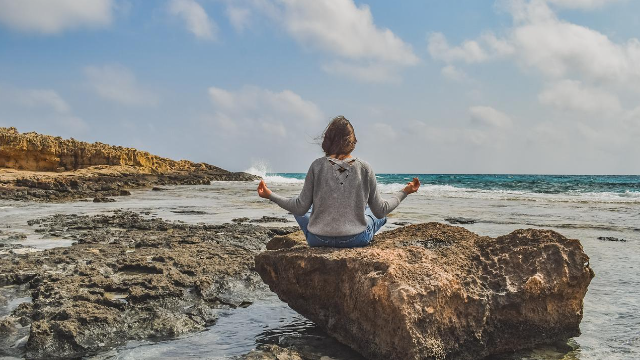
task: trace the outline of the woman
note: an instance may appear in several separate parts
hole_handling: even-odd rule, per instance
[[[322,148],[326,156],[316,159],[310,166],[300,195],[292,198],[285,198],[272,192],[262,179],[258,187],[258,195],[274,202],[282,208],[291,212],[300,226],[310,246],[349,247],[360,247],[368,245],[372,241],[374,234],[387,222],[386,215],[393,211],[407,195],[416,192],[421,184],[416,177],[388,200],[382,199],[377,189],[377,183],[375,175],[369,164],[362,160],[351,156],[357,142],[353,128],[349,121],[341,115],[331,121],[323,133]]]

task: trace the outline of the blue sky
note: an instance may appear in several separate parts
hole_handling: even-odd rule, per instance
[[[542,0],[454,1],[421,0],[385,1],[321,0],[22,0],[0,0],[0,126],[139,148],[164,156],[207,162],[233,170],[244,170],[257,163],[266,163],[273,172],[305,172],[312,160],[322,155],[314,140],[333,116],[344,115],[353,122],[359,142],[354,154],[370,162],[377,172],[440,173],[573,173],[640,174],[640,40],[640,2],[626,0]]]

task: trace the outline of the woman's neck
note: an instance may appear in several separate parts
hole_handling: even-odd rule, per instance
[[[350,155],[352,154],[349,154],[345,155],[329,155],[329,157],[334,158],[340,160],[342,160],[353,157]]]

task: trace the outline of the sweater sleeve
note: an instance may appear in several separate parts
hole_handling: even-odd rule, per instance
[[[307,213],[313,202],[313,192],[314,182],[313,163],[307,173],[303,187],[300,194],[298,196],[290,198],[286,198],[276,194],[272,191],[269,199],[284,209],[290,211],[293,215],[301,216]]]
[[[394,193],[390,199],[383,199],[380,195],[377,188],[377,182],[375,174],[371,168],[369,168],[368,175],[369,188],[370,194],[369,192],[368,204],[374,216],[378,218],[383,218],[393,211],[408,195],[402,190]]]

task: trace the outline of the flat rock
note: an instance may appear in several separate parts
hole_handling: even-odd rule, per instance
[[[279,222],[283,222],[285,223],[291,221],[288,219],[283,217],[263,216],[262,218],[254,219],[250,220],[250,222],[255,223],[264,223]]]
[[[606,241],[619,242],[626,242],[626,240],[621,238],[612,237],[608,237],[600,236],[602,237],[598,237],[598,240]]]
[[[495,238],[480,236],[463,228],[437,223],[426,223],[406,226],[377,235],[372,246],[356,249],[308,248],[299,233],[291,236],[273,238],[267,246],[270,250],[255,256],[256,269],[272,290],[293,309],[314,322],[335,338],[370,359],[480,359],[487,356],[563,341],[580,334],[579,326],[583,313],[583,299],[594,273],[589,266],[589,259],[578,240],[568,239],[551,230],[525,229]]]
[[[116,200],[112,198],[104,197],[94,197],[93,202],[96,203],[104,203],[115,202]]]
[[[449,217],[444,220],[451,224],[473,224],[477,221],[475,219],[460,217]]]

